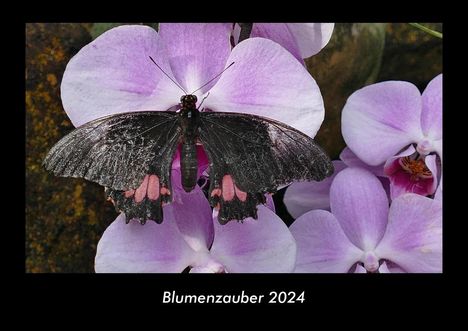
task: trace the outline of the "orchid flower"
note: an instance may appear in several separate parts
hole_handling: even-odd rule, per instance
[[[69,62],[63,77],[61,88],[64,109],[74,125],[79,126],[94,119],[123,112],[176,110],[182,94],[194,93],[199,101],[200,111],[218,111],[246,113],[264,116],[286,123],[313,137],[324,119],[324,105],[318,86],[304,67],[285,49],[276,42],[263,38],[249,38],[230,49],[231,24],[170,24],[162,23],[158,32],[149,27],[125,25],[109,30],[81,49]],[[125,228],[122,215],[106,230],[99,244],[96,260],[96,272],[180,272],[190,265],[193,271],[262,272],[287,272],[293,269],[295,254],[295,244],[286,226],[270,209],[260,205],[258,220],[247,219],[241,224],[214,225],[207,199],[199,187],[188,194],[178,187],[180,182],[179,160],[176,156],[173,165],[173,202],[163,207],[165,221],[161,224],[147,223],[141,226],[132,221]],[[151,62],[150,55],[156,62],[162,71]]]
[[[433,273],[442,271],[442,205],[440,201],[411,193],[404,194],[395,199],[389,207],[389,200],[381,183],[374,174],[362,168],[346,168],[336,175],[331,186],[330,195],[331,212],[323,210],[310,211],[296,219],[290,228],[297,244],[297,259],[295,272],[327,273],[364,272],[406,272]]]
[[[158,32],[148,26],[126,25],[111,29],[80,50],[69,62],[64,74],[61,87],[63,106],[74,125],[79,126],[94,119],[117,113],[148,110],[159,111],[177,108],[181,95],[194,91],[201,103],[205,96],[202,111],[214,111],[237,112],[266,116],[286,123],[313,137],[319,129],[324,117],[324,105],[318,86],[308,72],[283,48],[273,41],[262,38],[249,38],[232,49],[229,40],[231,24],[175,24],[161,23]],[[199,162],[206,168],[209,163],[201,149]],[[220,76],[207,85],[203,85],[215,77],[233,62],[234,64]],[[154,58],[162,70],[158,69],[149,59]],[[181,180],[174,177],[173,181]]]
[[[318,86],[305,68],[300,65],[289,52],[273,41],[262,38],[251,38],[240,43],[232,49],[229,40],[231,24],[172,24],[162,23],[159,27],[159,33],[150,27],[125,25],[109,30],[81,49],[69,62],[63,77],[61,89],[64,108],[72,123],[77,126],[100,117],[118,113],[134,111],[174,109],[184,93],[177,85],[187,92],[194,91],[200,101],[205,98],[201,111],[214,111],[239,112],[266,116],[286,123],[313,137],[319,129],[324,117],[324,105]],[[200,151],[200,156],[201,172],[209,165],[205,154]],[[206,86],[201,87],[231,64],[235,64]],[[149,60],[150,55],[163,70],[165,74]],[[177,156],[172,167],[178,167]],[[181,178],[173,178],[174,183]]]
[[[300,63],[305,64],[303,60],[316,54],[327,45],[331,38],[334,27],[334,23],[253,23],[250,37],[260,37],[270,39],[278,43],[290,52]],[[233,31],[234,41],[237,43],[240,33],[240,26],[236,24]]]
[[[149,222],[142,226],[134,220],[125,225],[125,217],[122,213],[105,231],[98,245],[95,261],[95,270],[99,273],[179,273],[189,268],[191,273],[271,273],[292,272],[295,264],[296,250],[295,241],[286,225],[272,210],[271,199],[268,207],[259,205],[259,219],[246,218],[243,223],[233,222],[223,225],[213,221],[217,211],[212,212],[208,202],[200,188],[196,187],[192,192],[186,193],[181,190],[175,190],[174,202],[164,207],[165,221],[160,224]]]
[[[332,161],[335,169],[333,175],[320,182],[313,181],[301,182],[293,182],[287,189],[284,196],[284,203],[289,213],[293,218],[297,218],[307,212],[316,209],[330,210],[330,188],[334,178],[341,171],[349,167],[358,167],[366,169],[370,171],[379,178],[385,190],[389,194],[389,181],[384,175],[382,166],[370,166],[362,161],[347,147],[340,153],[340,160]]]
[[[400,81],[388,81],[367,86],[353,93],[347,101],[342,114],[342,130],[343,136],[349,148],[363,161],[369,165],[374,166],[382,165],[386,176],[390,178],[390,190],[392,199],[407,192],[411,192],[426,196],[434,194],[437,188],[441,171],[442,153],[442,74],[434,78],[428,85],[422,94],[412,83]]]

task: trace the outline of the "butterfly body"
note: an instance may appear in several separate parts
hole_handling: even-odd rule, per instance
[[[89,122],[75,129],[59,141],[49,152],[44,161],[45,168],[58,176],[84,178],[106,187],[106,193],[118,210],[125,213],[127,220],[138,219],[142,223],[149,219],[159,223],[163,221],[162,204],[171,202],[173,198],[171,175],[172,161],[179,145],[180,151],[181,184],[185,192],[190,192],[196,187],[198,178],[197,144],[202,144],[210,162],[210,184],[208,195],[211,205],[219,210],[218,219],[222,225],[233,219],[240,220],[249,217],[257,218],[257,205],[265,203],[265,194],[274,193],[279,186],[302,180],[321,180],[333,173],[333,166],[329,158],[311,138],[286,124],[267,118],[253,115],[223,112],[200,112],[196,106],[197,99],[195,95],[188,94],[181,97],[180,111],[150,111],[134,112],[112,115]]]
[[[182,96],[181,101],[182,108],[181,109],[178,116],[179,125],[182,131],[181,134],[181,166],[182,186],[185,191],[188,192],[192,191],[197,183],[198,165],[196,144],[198,139],[198,135],[200,122],[200,114],[196,106],[197,99],[195,95],[189,95],[191,94]]]

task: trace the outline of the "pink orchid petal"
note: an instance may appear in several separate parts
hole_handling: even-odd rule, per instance
[[[383,168],[385,177],[386,176],[390,176],[395,173],[401,169],[401,165],[399,164],[399,160],[400,158],[409,156],[415,153],[417,151],[416,150],[413,145],[409,145],[407,149],[406,149],[400,153],[388,159],[385,164]]]
[[[412,178],[412,174],[407,172],[400,164],[400,159],[404,157],[409,156],[415,153],[414,147],[411,144],[406,150],[388,160],[383,168],[390,181],[390,195],[392,200],[405,193],[413,193],[425,196],[434,194],[437,186],[437,176],[436,155],[429,155],[425,157],[425,164],[431,172],[434,178],[420,178],[417,181]]]
[[[264,206],[258,206],[258,219],[247,218],[242,222],[231,221],[225,225],[220,225],[217,219],[216,211],[214,215],[215,239],[211,250],[211,255],[218,261],[225,265],[228,273],[277,273],[292,272],[295,263],[296,253],[296,244],[294,239],[284,222],[273,212],[268,208]]]
[[[273,40],[285,48],[292,54],[302,63],[304,58],[307,58],[318,53],[321,49],[327,45],[332,35],[334,24],[332,23],[254,23],[252,28],[251,37],[261,37]]]
[[[422,109],[421,124],[423,132],[427,136],[432,140],[438,140],[442,138],[442,73],[430,81],[422,95]]]
[[[380,257],[396,263],[408,272],[442,272],[442,206],[440,201],[435,200],[418,195],[409,193],[401,196],[394,200],[390,208],[388,225],[384,237],[374,252]]]
[[[230,39],[232,24],[226,23],[214,23],[208,24],[196,23],[192,24],[184,23],[161,23],[159,26],[159,34],[166,48],[172,70],[179,83],[190,93],[199,88],[220,73],[224,68],[231,49]],[[216,81],[214,81],[203,88],[198,94],[202,95],[212,87]]]
[[[334,28],[334,23],[287,23],[288,27],[292,32],[297,42],[299,49],[300,54],[302,58],[307,58],[312,56],[318,53],[327,45],[331,38]]]
[[[430,154],[432,155],[427,155],[424,160],[427,167],[429,169],[433,176],[433,178],[432,182],[428,182],[428,186],[427,189],[428,195],[430,195],[435,194],[438,184],[438,179],[437,181],[438,176],[438,172],[437,161],[437,156],[434,154]]]
[[[385,232],[387,222],[388,210],[388,200],[387,195],[378,178],[370,172],[361,168],[346,168],[336,176],[331,186],[330,193],[330,200],[331,210],[339,222],[345,233],[352,243],[364,251],[371,251],[375,248]]]
[[[311,273],[323,273],[332,272],[345,273],[358,261],[363,254],[361,250],[352,244],[344,233],[339,223],[333,215],[329,212],[321,210],[314,210],[303,215],[293,222],[289,229],[297,242],[297,255],[295,272],[302,273],[306,272]]]
[[[206,267],[194,267],[196,268],[191,268],[189,272],[190,273],[194,273],[198,274],[199,273],[213,273],[211,269]]]
[[[275,213],[276,211],[276,210],[273,198],[271,194],[265,194],[266,200],[265,206]]]
[[[368,170],[377,176],[382,177],[384,176],[383,169],[383,165],[370,166],[357,157],[356,154],[353,153],[349,147],[345,147],[341,153],[339,157],[348,167],[360,167]]]
[[[178,103],[181,93],[175,85],[150,61],[149,56],[153,57],[168,74],[172,75],[168,60],[156,31],[150,27],[139,25],[125,25],[109,30],[81,49],[69,62],[64,73],[61,86],[61,96],[64,108],[74,125],[79,126],[94,119],[118,113],[147,110],[165,110]]]
[[[389,179],[385,177],[378,177],[387,195],[387,198],[390,202],[391,200],[390,183]]]
[[[341,161],[332,161],[335,170],[333,175],[320,182],[313,181],[307,182],[293,182],[287,189],[284,196],[284,203],[289,213],[293,218],[297,218],[310,210],[319,209],[330,210],[330,205],[329,196],[331,183],[337,174],[347,166]]]
[[[290,125],[312,137],[316,134],[324,118],[324,104],[317,84],[307,71],[291,54],[278,44],[270,40],[262,38],[250,38],[239,43],[232,51],[226,64],[235,63],[221,77],[215,86],[211,89],[209,97],[205,101],[206,108],[216,111],[225,112],[235,112],[246,113],[268,117]]]
[[[379,165],[408,145],[413,142],[418,142],[423,139],[420,121],[421,116],[422,100],[419,90],[411,83],[400,81],[387,81],[365,87],[353,93],[348,99],[342,114],[342,134],[348,146],[361,160],[370,165]]]
[[[434,199],[440,201],[442,204],[442,195],[443,197],[442,190],[442,177],[443,179],[442,175],[437,189],[434,196]]]
[[[241,29],[240,25],[237,23],[235,23],[231,32],[231,36],[233,40],[233,44],[236,45],[239,41]]]
[[[358,264],[357,263],[354,273],[367,273],[367,271],[362,265]]]
[[[344,162],[346,166],[351,167],[357,167],[365,169],[371,172],[378,177],[382,184],[387,194],[388,199],[390,199],[390,184],[388,179],[384,173],[384,165],[371,166],[365,163],[361,160],[346,146],[341,153],[339,157]]]
[[[407,272],[400,268],[396,267],[392,268],[387,269],[389,270],[389,273],[407,273]]]
[[[423,196],[427,196],[433,194],[435,190],[434,188],[436,181],[435,179],[423,179],[418,182],[413,182],[409,179],[407,174],[399,173],[401,174],[396,175],[393,184],[390,188],[393,188],[392,195],[392,200],[401,195],[405,193],[413,193],[418,194]]]
[[[384,261],[379,267],[378,272],[381,273],[405,273],[405,271],[394,264],[393,263]],[[354,273],[367,273],[367,271],[361,264],[357,264]]]
[[[212,266],[205,266],[195,267],[190,269],[189,273],[227,273],[222,265],[214,265]]]
[[[214,234],[214,230],[212,218],[212,211],[208,201],[200,187],[196,186],[193,190],[188,193],[182,190],[173,190],[173,202],[164,207],[164,222],[176,222],[179,231],[190,247],[196,251],[205,251],[210,247],[213,242]]]
[[[157,224],[151,221],[143,225],[136,221],[132,221],[128,224],[125,223],[125,217],[122,213],[105,231],[98,244],[95,262],[95,270],[99,273],[180,273],[192,262],[195,253],[186,242],[181,235],[174,221],[172,220],[165,220],[162,224]]]
[[[380,265],[379,269],[379,273],[391,273],[391,272],[388,267],[386,262],[384,262]]]
[[[433,148],[435,153],[440,157],[440,158],[442,162],[443,156],[442,149],[443,145],[442,143],[442,139],[438,140],[433,141]]]
[[[387,160],[384,166],[384,174],[388,177],[390,185],[390,199],[392,200],[402,194],[409,192],[413,192],[414,187],[414,183],[410,179],[411,175],[409,174],[401,167],[399,159],[414,154],[416,150],[413,145],[409,145],[408,148],[403,151],[395,156],[392,157]]]
[[[384,262],[383,261],[382,265],[385,263],[385,264],[387,268],[389,273],[408,273],[404,270],[398,265],[390,261],[386,261]]]
[[[198,251],[196,255],[195,261],[191,265],[190,273],[227,273],[226,268],[223,264],[216,260],[208,250],[204,251]]]
[[[391,199],[393,200],[402,195],[406,193],[413,193],[418,194],[424,196],[428,195],[429,189],[432,185],[434,181],[433,179],[423,179],[417,182],[412,181],[409,174],[403,170],[397,172],[390,177],[390,187]]]
[[[399,196],[406,193],[411,192],[413,192],[413,186],[411,181],[410,180],[410,175],[400,169],[401,170],[394,172],[390,178],[390,196],[391,200],[393,200]],[[394,162],[398,164],[398,160],[394,160],[396,161]]]

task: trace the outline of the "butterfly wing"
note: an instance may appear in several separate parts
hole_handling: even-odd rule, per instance
[[[173,156],[177,147],[181,132],[177,119],[177,114],[173,112],[146,111],[148,112],[136,112],[113,115],[89,122],[77,128],[63,138],[50,150],[43,163],[46,169],[58,176],[83,178],[97,183],[106,187],[106,192],[118,209],[124,211],[129,219],[133,217],[143,220],[150,219],[162,221],[161,202],[170,202],[170,173]]]
[[[258,116],[237,113],[203,112],[200,118],[200,139],[210,160],[210,201],[213,207],[219,207],[219,222],[225,223],[232,219],[242,220],[247,217],[257,217],[257,205],[265,202],[264,193],[274,193],[279,186],[295,181],[308,180],[320,181],[333,173],[333,166],[330,159],[314,140],[303,133],[283,123],[273,120]]]

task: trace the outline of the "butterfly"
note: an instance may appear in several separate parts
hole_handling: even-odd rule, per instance
[[[196,106],[197,98],[193,93],[181,96],[180,111],[145,111],[116,114],[90,121],[72,131],[53,146],[44,160],[43,165],[56,176],[83,178],[104,186],[106,194],[118,210],[124,212],[127,220],[136,219],[144,224],[149,219],[161,224],[163,218],[162,205],[172,201],[171,168],[175,152],[180,144],[181,185],[186,192],[192,191],[198,183],[197,143],[202,145],[209,159],[209,183],[208,196],[211,206],[219,210],[217,219],[222,225],[231,220],[242,220],[249,217],[257,218],[257,206],[266,202],[265,193],[275,193],[278,187],[295,181],[306,180],[320,181],[333,173],[333,166],[328,156],[313,139],[298,130],[283,123],[264,117],[247,114],[223,112],[200,112]]]

